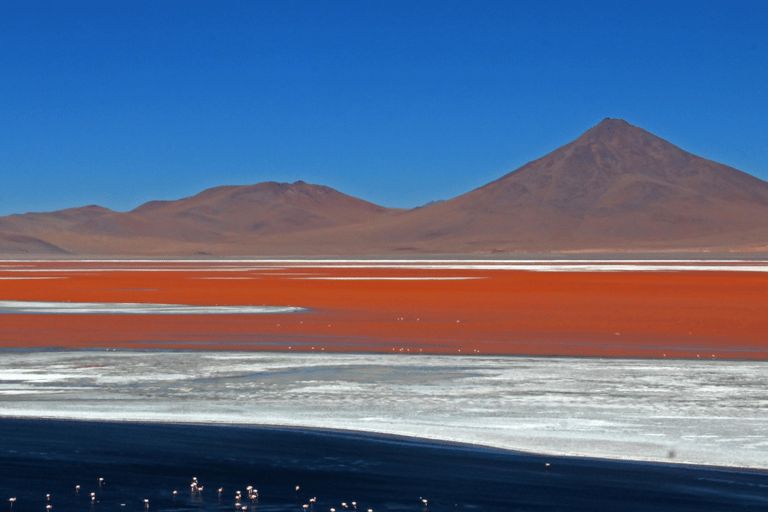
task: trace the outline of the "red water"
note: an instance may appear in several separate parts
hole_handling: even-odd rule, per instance
[[[203,271],[178,271],[207,264],[166,263],[154,265],[176,271],[145,271],[153,265],[102,263],[0,263],[0,277],[66,277],[47,280],[0,280],[0,300],[95,302],[140,302],[209,305],[258,305],[299,306],[311,309],[308,313],[248,315],[184,315],[0,314],[0,347],[73,347],[385,352],[637,357],[663,357],[768,359],[768,273],[699,271],[669,272],[539,272],[496,270],[467,270],[303,268],[282,264],[280,269],[221,271],[212,264]],[[360,281],[305,280],[307,272],[324,277],[482,277],[471,280]],[[250,279],[199,279],[205,277],[246,277]],[[132,271],[97,271],[121,266]]]

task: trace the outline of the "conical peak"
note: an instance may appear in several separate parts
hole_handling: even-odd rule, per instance
[[[576,145],[600,143],[616,148],[622,147],[627,150],[631,147],[642,147],[644,152],[648,149],[648,145],[672,147],[668,142],[639,127],[633,125],[621,119],[616,119],[606,118],[597,125],[587,131],[574,141]],[[675,147],[679,152],[681,150]]]
[[[630,130],[638,128],[621,119],[606,118],[584,134],[590,134],[599,136],[609,136],[615,133],[625,133]]]
[[[606,117],[608,118],[603,119],[599,125],[605,125],[603,124],[611,125],[615,123],[618,124],[630,125],[627,121],[617,118],[610,118]]]

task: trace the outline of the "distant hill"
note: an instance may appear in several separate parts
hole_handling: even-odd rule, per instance
[[[625,250],[720,247],[750,244],[765,244],[768,238],[768,183],[730,167],[695,156],[652,134],[622,120],[606,119],[570,143],[480,188],[426,209],[412,210],[382,229],[387,233],[397,233],[400,242],[436,252],[470,252],[474,250],[557,250],[612,249]]]
[[[450,254],[496,252],[699,250],[755,249],[768,247],[768,183],[730,167],[695,156],[642,129],[616,119],[606,119],[574,141],[482,187],[447,201],[434,201],[410,210],[387,209],[326,187],[299,182],[216,187],[177,201],[151,201],[130,212],[115,212],[95,205],[47,213],[33,213],[0,217],[0,253],[180,256],[208,253],[215,256],[440,253]]]
[[[401,210],[385,208],[339,192],[331,188],[298,181],[292,184],[269,182],[246,186],[225,186],[208,189],[194,196],[174,201],[150,201],[129,212],[116,212],[97,206],[75,208],[47,213],[32,213],[0,217],[0,229],[18,236],[23,233],[60,243],[76,254],[133,255],[142,254],[179,255],[209,252],[209,244],[223,244],[225,248],[239,254],[246,248],[258,244],[257,237],[276,234],[285,235],[366,222]],[[48,247],[30,239],[26,245],[20,241],[3,252],[38,253],[68,252],[52,244]]]
[[[68,253],[59,247],[34,237],[18,234],[0,233],[0,254],[52,254],[61,255]]]
[[[153,201],[135,209],[131,213],[148,221],[157,229],[163,224],[173,225],[177,222],[182,222],[195,228],[199,226],[205,229],[242,234],[285,234],[370,221],[393,210],[341,193],[331,188],[298,181],[292,184],[269,182],[246,186],[227,186],[208,189],[194,196],[176,201]]]
[[[425,208],[433,206],[440,203],[444,202],[446,200],[432,200],[423,205],[416,207],[417,208]]]

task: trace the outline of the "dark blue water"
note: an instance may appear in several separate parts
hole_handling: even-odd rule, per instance
[[[259,500],[241,500],[238,511],[303,511],[305,503],[312,512],[355,510],[351,503],[357,502],[357,510],[430,512],[447,511],[701,511],[768,510],[768,473],[760,472],[570,458],[544,457],[452,444],[364,434],[295,429],[0,419],[0,510],[45,512],[49,503],[53,512],[146,511],[144,499],[149,499],[149,511],[236,510],[235,490],[246,496],[249,484],[258,490]],[[191,493],[190,483],[195,476],[204,491]]]

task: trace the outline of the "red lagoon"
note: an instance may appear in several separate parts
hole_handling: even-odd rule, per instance
[[[25,301],[297,306],[307,308],[306,312],[286,314],[164,315],[100,314],[0,314],[0,346],[6,348],[62,347],[66,348],[194,349],[329,352],[345,351],[419,354],[504,355],[768,359],[768,272],[693,270],[675,271],[549,272],[464,266],[444,268],[357,267],[316,261],[308,262],[0,262],[0,301]]]

